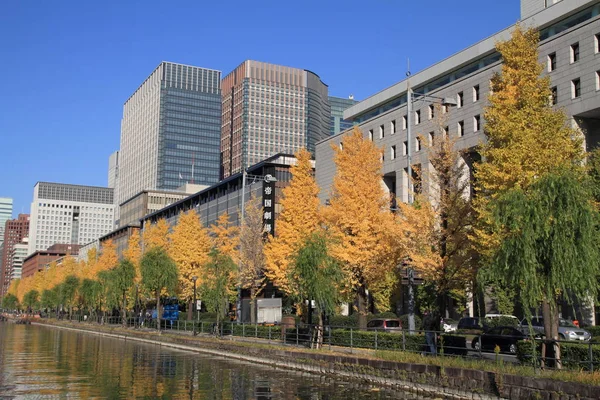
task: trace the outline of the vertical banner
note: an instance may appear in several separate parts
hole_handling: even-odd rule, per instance
[[[268,179],[271,177],[267,174],[263,183],[263,230],[265,234],[269,234],[274,235],[275,229],[274,223],[275,211],[275,181]]]

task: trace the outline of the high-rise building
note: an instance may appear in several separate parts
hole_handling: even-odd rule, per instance
[[[174,190],[187,182],[210,185],[219,181],[219,166],[221,119],[221,93],[220,88],[221,72],[213,70],[167,62],[162,62],[124,104],[121,131],[120,151],[118,157],[118,179],[116,204],[120,204],[144,190]]]
[[[6,221],[12,218],[13,206],[13,199],[11,198],[0,197],[0,245],[4,239],[4,235],[5,225]]]
[[[0,254],[2,264],[0,268],[0,297],[6,294],[11,280],[13,264],[14,246],[25,241],[23,240],[28,237],[30,221],[30,218],[29,214],[19,214],[17,219],[10,220],[6,221],[3,239],[4,241],[2,250]]]
[[[12,256],[12,260],[10,280],[9,282],[15,279],[20,279],[22,275],[22,271],[23,263],[28,253],[28,238],[24,238],[23,242],[15,244],[13,247]]]
[[[222,84],[222,93],[221,171],[223,179],[242,171],[242,165],[246,168],[278,153],[293,153],[301,147],[306,147],[313,152],[316,142],[329,136],[331,112],[328,101],[328,88],[315,73],[306,70],[247,60],[224,78]]]
[[[119,157],[119,151],[115,151],[109,156],[108,171],[108,188],[115,188],[117,181],[118,177]]]
[[[341,98],[337,97],[329,96],[328,100],[331,108],[330,131],[330,135],[335,135],[339,133],[348,129],[352,128],[353,124],[352,121],[345,120],[343,116],[343,112],[350,107],[359,102],[356,100],[354,100],[353,96],[349,96],[349,98]]]
[[[35,185],[31,213],[29,235],[29,254],[39,250],[45,250],[55,244],[85,244],[111,231],[113,227],[114,208],[112,188],[97,187],[55,183],[39,182]]]

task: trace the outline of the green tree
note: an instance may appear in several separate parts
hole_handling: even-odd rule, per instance
[[[237,272],[238,268],[230,256],[223,254],[215,248],[210,253],[210,261],[206,264],[205,269],[206,274],[203,282],[200,287],[200,291],[202,298],[206,304],[208,311],[216,313],[217,319],[217,324],[216,328],[219,329],[221,322],[227,314],[230,302],[235,301],[236,295]]]
[[[141,273],[142,279],[141,284],[145,289],[154,294],[156,300],[157,314],[157,328],[160,332],[161,311],[160,306],[160,296],[162,291],[173,292],[176,290],[178,281],[178,271],[175,262],[171,259],[166,251],[163,247],[152,247],[149,251],[145,252],[141,260]]]
[[[558,312],[557,301],[562,297],[572,304],[574,300],[581,300],[597,294],[599,285],[598,281],[600,256],[597,236],[599,225],[598,213],[593,205],[590,191],[583,175],[570,169],[542,176],[526,189],[516,188],[505,193],[492,202],[493,232],[501,235],[503,239],[492,260],[490,271],[493,277],[510,287],[520,287],[519,298],[524,307],[527,316],[531,318],[531,310],[542,304],[546,338],[558,339]],[[560,359],[560,350],[555,348],[555,358]]]
[[[69,317],[71,317],[76,298],[76,296],[80,281],[78,277],[74,275],[68,275],[65,279],[61,286],[61,298],[63,306],[68,308],[69,312]]]
[[[10,293],[6,295],[5,295],[3,299],[2,300],[2,308],[8,310],[16,310],[19,306],[17,297],[14,294]]]
[[[127,293],[133,285],[136,274],[135,266],[129,259],[122,259],[116,267],[110,271],[110,280],[112,288],[121,296],[121,302],[120,306],[123,326],[126,326]]]
[[[83,279],[81,285],[79,289],[79,293],[81,300],[82,306],[87,309],[90,316],[97,311],[96,307],[97,307],[102,290],[102,286],[98,280],[89,279],[85,278],[87,279]]]
[[[314,302],[318,320],[318,326],[313,342],[314,348],[321,348],[323,341],[323,315],[332,315],[342,299],[341,292],[344,276],[338,261],[329,255],[328,246],[328,240],[323,233],[314,233],[307,237],[297,253],[289,271],[290,277],[289,281],[294,288],[293,292],[296,300]]]
[[[55,298],[55,292],[54,292],[50,289],[44,289],[41,294],[40,299],[40,304],[41,308],[50,309],[52,309],[56,307],[57,302]]]
[[[24,295],[23,304],[27,309],[30,314],[34,309],[35,309],[39,307],[39,298],[40,296],[38,291],[36,290],[30,290]]]

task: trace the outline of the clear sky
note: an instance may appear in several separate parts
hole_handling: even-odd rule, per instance
[[[224,76],[246,59],[251,59],[312,70],[329,86],[330,95],[345,97],[351,94],[361,101],[405,77],[407,57],[411,58],[411,71],[415,73],[516,22],[519,17],[519,0],[321,0],[287,1],[283,0],[225,1],[200,0],[182,2],[145,0],[59,1],[0,1],[0,143],[1,153],[0,196],[14,197],[14,213],[29,212],[34,183],[41,181],[106,186],[108,155],[119,148],[122,104],[162,60],[221,70]]]

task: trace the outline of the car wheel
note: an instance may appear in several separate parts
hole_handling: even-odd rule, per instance
[[[516,354],[517,352],[517,348],[516,344],[511,344],[509,348],[509,352],[512,354]]]

